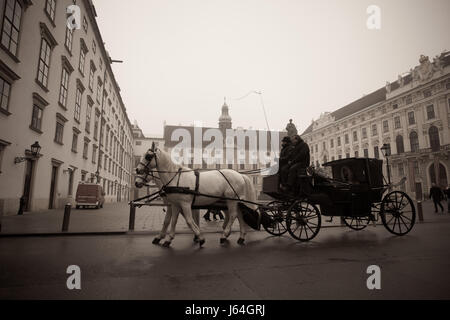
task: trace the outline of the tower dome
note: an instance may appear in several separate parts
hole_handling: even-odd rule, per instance
[[[220,117],[219,118],[219,128],[222,129],[231,129],[232,127],[232,119],[230,115],[229,114],[229,108],[226,102],[226,98],[225,97],[224,104],[222,107],[222,112]]]

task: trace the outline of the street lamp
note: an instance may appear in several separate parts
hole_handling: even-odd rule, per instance
[[[37,141],[32,145],[31,146],[31,152],[34,157],[38,156],[40,152],[41,148],[41,147]]]
[[[41,147],[37,141],[29,147],[32,150],[25,150],[26,157],[15,157],[14,162],[16,164],[18,164],[27,160],[31,158],[36,158],[40,156],[40,153]]]
[[[390,144],[383,144],[383,147],[382,145],[381,149],[383,155],[386,159],[387,167],[388,180],[389,186],[391,183],[391,178],[389,162],[389,156],[391,155],[391,151]]]

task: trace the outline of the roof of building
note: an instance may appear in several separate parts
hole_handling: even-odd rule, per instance
[[[385,87],[384,87],[372,93],[367,95],[331,113],[331,116],[337,121],[346,117],[352,114],[354,114],[379,102],[386,100],[386,94],[387,92]],[[314,122],[301,134],[304,135],[313,131]]]
[[[378,103],[386,100],[386,96],[387,92],[386,87],[383,87],[335,111],[330,114],[334,117],[335,121],[337,121],[363,110]],[[441,56],[443,67],[450,66],[450,52],[444,52]],[[403,77],[404,86],[412,82],[412,74],[410,73]],[[391,84],[391,91],[397,90],[401,86],[398,80]],[[304,135],[313,132],[314,122],[301,134]]]

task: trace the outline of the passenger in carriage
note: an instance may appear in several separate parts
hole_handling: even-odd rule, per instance
[[[284,137],[282,140],[282,147],[280,153],[279,163],[280,183],[282,185],[286,183],[287,181],[289,170],[289,165],[288,163],[292,155],[292,154],[294,147],[291,141],[291,137]]]
[[[353,172],[348,166],[344,166],[343,168],[342,166],[341,172],[342,180],[347,183],[354,184],[360,184],[360,183],[356,178],[353,173]]]
[[[293,189],[297,180],[299,175],[307,175],[306,170],[310,164],[310,150],[308,145],[302,140],[300,136],[296,135],[291,138],[293,146],[292,154],[288,162],[289,167],[288,178],[286,184],[282,186],[282,191],[290,192],[291,194],[295,192]]]

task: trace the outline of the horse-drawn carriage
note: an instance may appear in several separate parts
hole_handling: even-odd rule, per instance
[[[391,185],[385,184],[382,169],[383,161],[375,159],[361,158],[350,158],[329,162],[323,165],[332,170],[332,179],[308,169],[308,175],[299,176],[294,195],[286,195],[279,190],[279,176],[275,175],[264,178],[263,183],[263,192],[276,199],[265,207],[260,206],[261,211],[271,217],[272,223],[264,225],[265,230],[273,235],[280,236],[288,232],[294,238],[301,241],[308,241],[313,239],[318,233],[321,227],[322,216],[343,218],[346,225],[353,230],[363,230],[371,221],[376,222],[380,218],[387,230],[396,235],[402,236],[410,232],[414,225],[416,214],[414,204],[408,195],[401,191],[391,191]]]
[[[279,174],[268,176],[263,181],[263,192],[276,199],[267,205],[256,202],[255,191],[247,172],[242,174],[232,170],[194,170],[175,164],[166,152],[153,146],[144,156],[136,171],[136,187],[142,187],[153,179],[160,189],[147,196],[130,202],[131,208],[148,204],[161,196],[175,208],[173,213],[166,216],[161,234],[153,241],[157,243],[168,235],[165,244],[169,245],[175,236],[175,229],[178,213],[182,213],[195,235],[195,239],[201,246],[206,242],[201,234],[198,221],[194,221],[192,212],[201,209],[219,209],[226,210],[223,236],[220,241],[225,243],[231,232],[231,227],[235,219],[239,219],[240,231],[239,245],[244,243],[246,233],[244,223],[259,231],[261,226],[272,235],[279,236],[287,232],[296,239],[302,241],[309,241],[317,235],[321,227],[321,216],[338,217],[343,218],[347,226],[355,230],[362,230],[372,221],[376,222],[380,217],[384,226],[394,235],[406,235],[415,224],[415,208],[413,202],[406,193],[399,191],[391,191],[393,185],[384,183],[382,168],[383,162],[376,159],[358,158],[344,159],[324,164],[332,170],[332,179],[313,170],[307,170],[307,174],[298,177],[294,194],[280,193]],[[171,223],[171,232],[167,235],[168,223]]]

